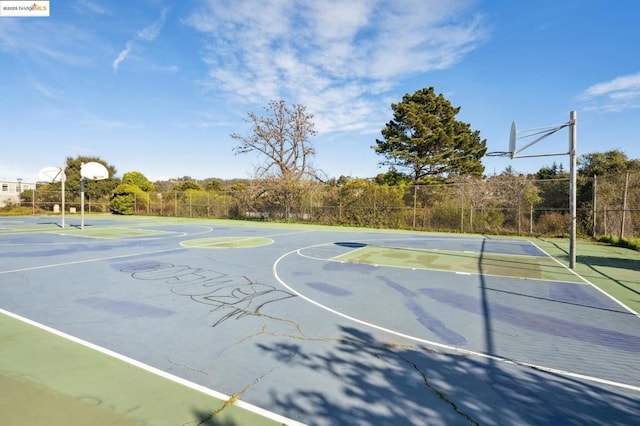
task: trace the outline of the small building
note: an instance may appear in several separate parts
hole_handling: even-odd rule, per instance
[[[20,204],[20,193],[26,190],[32,190],[36,188],[35,182],[24,182],[19,178],[14,181],[4,180],[0,180],[0,207],[4,207],[8,201],[14,204]]]

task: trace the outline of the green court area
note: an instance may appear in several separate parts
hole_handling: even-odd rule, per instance
[[[205,238],[188,240],[181,243],[184,246],[198,248],[232,248],[255,247],[271,244],[273,240],[261,237],[248,237],[230,236],[228,237],[223,237]]]
[[[136,227],[128,227],[108,225],[94,226],[87,226],[83,229],[77,225],[67,225],[63,228],[56,223],[50,222],[44,223],[29,223],[8,227],[0,227],[0,234],[6,235],[10,235],[32,233],[51,233],[59,235],[79,236],[82,237],[111,239],[141,237],[149,236],[170,235],[176,233],[158,230],[144,229]]]
[[[576,246],[577,259],[575,272],[603,291],[620,301],[640,315],[640,252],[632,250],[584,240],[578,240]],[[569,257],[567,241],[563,239],[545,239],[534,239],[536,245],[565,265],[569,264]]]
[[[554,259],[549,257],[451,251],[433,250],[424,250],[412,248],[402,248],[371,246],[367,246],[338,257],[334,260],[398,267],[416,268],[474,274],[493,275],[521,278],[552,280],[568,282],[584,282],[580,278]]]
[[[115,239],[120,238],[127,238],[164,235],[172,233],[162,231],[133,228],[127,228],[111,226],[105,227],[87,228],[81,229],[74,227],[67,227],[56,232],[57,234],[68,235],[97,238]]]
[[[76,217],[64,227],[46,217],[18,223],[42,231],[42,236],[12,234],[3,240],[2,303],[0,321],[0,425],[102,425],[233,425],[298,424],[291,420],[243,402],[249,401],[313,424],[396,424],[393,417],[375,413],[380,406],[405,423],[418,423],[432,413],[439,424],[457,424],[449,406],[465,407],[484,424],[511,412],[521,424],[540,424],[559,418],[580,419],[583,425],[607,418],[609,411],[622,414],[612,423],[631,424],[626,419],[637,418],[635,404],[638,336],[633,317],[612,303],[588,304],[578,297],[597,293],[588,281],[640,313],[640,253],[585,241],[578,242],[576,272],[569,270],[567,240],[524,239],[470,236],[461,239],[408,232],[350,229],[284,224],[256,224],[214,220],[98,217],[81,230]],[[496,386],[485,387],[488,375],[476,356],[450,357],[405,346],[405,336],[462,346],[477,355],[496,353],[501,373]],[[509,363],[513,360],[621,385],[635,385],[632,392],[586,384],[573,377],[549,379],[538,370]],[[563,399],[537,419],[528,417],[531,402],[516,399],[519,390],[546,397],[532,400],[538,406],[554,402],[556,393]],[[146,339],[150,352],[137,361],[103,348],[116,348],[129,355],[125,345]],[[91,341],[101,341],[101,348],[10,313],[19,312],[44,324],[53,324]],[[369,328],[345,327],[336,332],[337,323],[327,312],[342,314]],[[598,393],[598,405],[585,397],[570,415],[563,411],[576,394]],[[476,287],[482,282],[501,282],[485,295]],[[443,372],[437,388],[426,382],[432,371]],[[505,291],[512,282],[535,291]],[[95,271],[103,271],[99,279],[81,280]],[[310,309],[303,298],[327,309]],[[550,291],[568,288],[558,299]],[[453,402],[438,408],[443,397]],[[180,377],[201,380],[201,386]],[[562,281],[549,285],[534,280]],[[358,410],[367,414],[352,421]],[[620,350],[608,343],[621,341]],[[510,250],[518,245],[532,250]],[[382,324],[363,322],[370,317]],[[415,392],[425,383],[427,392]],[[454,365],[445,359],[462,359]],[[533,352],[525,345],[536,342]]]
[[[0,313],[0,415],[2,426],[18,426],[44,424],[73,426],[96,425],[124,426],[137,425],[274,425],[279,423],[232,404],[234,397],[223,400],[158,375],[139,367],[20,321]]]

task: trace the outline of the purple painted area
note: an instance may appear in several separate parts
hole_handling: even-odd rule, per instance
[[[573,322],[494,303],[490,303],[489,307],[490,319],[508,324],[522,329],[573,340],[634,353],[640,353],[640,337]],[[478,315],[483,315],[482,304],[480,298],[470,296],[445,289],[420,289],[419,292],[428,296],[435,300],[449,305],[454,308],[466,311]]]
[[[414,315],[416,319],[422,326],[430,331],[440,338],[445,343],[458,346],[466,345],[467,341],[463,336],[447,328],[442,321],[431,315],[422,307],[416,301],[418,294],[383,276],[378,277],[390,287],[403,296],[405,307]]]
[[[429,314],[426,310],[415,302],[415,300],[409,299],[405,299],[404,305],[408,310],[412,312],[418,322],[425,328],[432,332],[441,339],[444,343],[457,346],[463,346],[467,344],[466,338],[445,326],[443,322]]]
[[[51,246],[47,245],[37,246],[33,246],[33,249],[28,252],[18,251],[11,253],[7,253],[3,254],[3,257],[27,258],[47,258],[55,256],[63,256],[87,253],[91,252],[96,253],[106,252],[112,250],[114,246],[90,244],[74,244],[67,246]]]
[[[587,292],[585,286],[572,284],[560,283],[550,283],[549,294],[550,298],[554,300],[575,304],[606,309],[612,309],[612,307],[618,307],[618,305],[614,305],[609,299],[597,298],[591,292]]]
[[[410,299],[412,299],[418,296],[417,293],[414,292],[404,287],[397,283],[392,281],[388,278],[384,276],[380,276],[377,278],[379,278],[384,282],[390,287],[399,293],[404,297]]]
[[[156,269],[162,268],[165,263],[154,260],[147,260],[139,262],[115,263],[111,265],[113,269],[123,272],[133,273],[141,271],[155,270]]]
[[[525,255],[541,257],[548,257],[548,255],[542,251],[536,246],[526,241],[512,240],[505,241],[499,240],[485,239],[481,251],[486,253],[507,254]]]
[[[527,241],[521,240],[510,240],[498,239],[494,240],[489,238],[463,239],[456,237],[439,237],[435,238],[415,237],[411,239],[385,240],[383,245],[389,247],[397,247],[423,249],[434,249],[458,251],[468,251],[477,253],[508,254],[525,255],[541,257],[546,257],[547,255],[537,247]]]
[[[322,282],[307,282],[306,285],[314,289],[322,292],[328,294],[335,296],[349,296],[353,294],[352,292],[330,284]]]
[[[327,262],[323,267],[323,270],[327,271],[350,272],[356,272],[366,274],[370,273],[376,270],[376,268],[374,265],[355,263],[328,262]]]
[[[138,317],[161,318],[165,318],[174,314],[175,312],[166,309],[158,308],[153,306],[139,303],[106,298],[94,297],[77,299],[76,302],[94,309],[107,312],[124,317]]]

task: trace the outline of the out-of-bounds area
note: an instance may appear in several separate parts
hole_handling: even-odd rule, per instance
[[[64,229],[57,217],[0,217],[0,425],[258,425],[262,424],[365,425],[634,424],[640,414],[640,252],[579,241],[575,271],[568,268],[568,242],[563,240],[424,233],[228,221],[106,216],[88,216],[82,226],[78,217],[68,216]]]

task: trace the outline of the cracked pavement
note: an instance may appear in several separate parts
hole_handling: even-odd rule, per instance
[[[629,347],[606,347],[595,340],[586,342],[554,335],[542,318],[532,314],[543,298],[526,297],[528,305],[517,306],[520,311],[507,310],[506,292],[493,292],[488,311],[479,310],[479,277],[456,277],[454,283],[443,273],[332,262],[334,256],[355,248],[331,242],[382,238],[376,233],[290,231],[278,239],[271,228],[227,227],[213,229],[216,235],[271,237],[275,242],[268,246],[205,250],[178,247],[179,239],[163,238],[98,242],[89,249],[66,236],[69,244],[15,252],[13,271],[2,274],[2,307],[208,388],[231,395],[230,399],[213,408],[202,424],[221,413],[238,399],[310,425],[379,425],[562,424],[631,424],[639,417],[640,333],[616,324],[615,328],[631,342]],[[579,306],[564,307],[551,315],[570,315],[573,308],[576,316],[555,324],[578,324],[594,312]],[[631,319],[612,308],[596,312],[623,324]],[[608,379],[600,382],[581,378],[587,374]],[[605,355],[614,365],[600,366]],[[529,324],[518,323],[518,316],[531,320]],[[301,247],[313,247],[300,256]],[[631,389],[616,385],[627,382]]]

